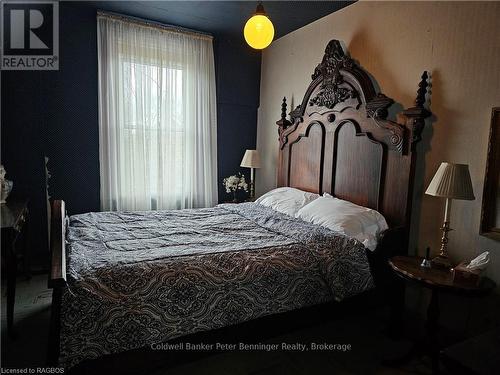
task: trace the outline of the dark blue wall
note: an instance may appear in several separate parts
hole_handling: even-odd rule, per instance
[[[256,145],[257,119],[257,110],[259,105],[260,89],[260,71],[261,53],[251,49],[239,38],[222,35],[216,36],[215,43],[217,86],[217,108],[218,126],[217,130],[218,144],[218,165],[219,201],[229,198],[222,186],[222,179],[237,172],[245,173],[249,181],[249,169],[239,167],[241,160],[246,149],[255,149]]]
[[[39,266],[46,266],[48,259],[46,226],[44,156],[49,156],[49,169],[51,173],[50,188],[51,197],[65,199],[70,214],[99,210],[99,153],[97,75],[96,7],[93,3],[60,3],[60,71],[5,71],[1,72],[2,94],[2,162],[8,171],[8,178],[15,182],[13,194],[29,197],[31,201],[33,250],[32,262]],[[245,44],[241,34],[215,34],[215,53],[217,78],[218,152],[219,199],[224,201],[225,195],[221,183],[223,177],[240,170],[239,164],[246,148],[255,148],[260,76],[260,53],[253,50]]]

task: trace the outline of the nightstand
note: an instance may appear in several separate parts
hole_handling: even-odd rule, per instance
[[[449,270],[434,268],[426,268],[419,266],[424,258],[405,256],[397,256],[389,259],[389,265],[399,277],[412,282],[431,291],[431,299],[427,311],[427,321],[426,325],[427,333],[427,339],[426,346],[432,360],[432,369],[433,373],[439,373],[439,345],[437,335],[439,324],[439,292],[445,292],[464,296],[477,297],[486,296],[494,289],[495,283],[491,280],[487,278],[483,278],[478,286],[474,286],[460,282],[453,281],[453,275]]]
[[[1,204],[1,231],[2,243],[1,247],[2,267],[6,274],[7,284],[7,329],[9,336],[13,337],[13,319],[15,299],[16,280],[17,274],[18,260],[22,258],[25,273],[29,276],[29,260],[28,256],[29,246],[28,220],[29,216],[28,205],[28,200],[11,198],[5,203]]]

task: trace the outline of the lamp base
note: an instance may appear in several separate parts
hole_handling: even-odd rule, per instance
[[[447,269],[449,269],[448,270],[452,268],[452,266],[447,256],[439,255],[437,256],[431,260],[432,267],[436,268]]]
[[[255,200],[255,190],[254,181],[252,180],[249,185],[250,185],[249,196],[249,200]]]

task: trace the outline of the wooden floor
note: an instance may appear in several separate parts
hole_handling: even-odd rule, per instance
[[[288,334],[264,341],[264,343],[297,343],[322,342],[351,345],[350,351],[272,351],[268,352],[258,351],[233,351],[214,354],[174,368],[163,368],[155,371],[149,375],[213,374],[221,375],[228,374],[235,375],[328,374],[430,374],[429,365],[425,358],[417,359],[401,368],[391,368],[382,366],[382,361],[404,354],[412,344],[408,341],[394,341],[383,335],[384,321],[384,311],[361,311],[356,314],[313,326],[302,330],[292,330]],[[17,337],[14,341],[5,335],[5,291],[2,289],[2,367],[19,368],[44,366],[47,343],[49,311],[51,300],[51,292],[46,289],[47,275],[38,275],[29,280],[18,280],[15,316]]]

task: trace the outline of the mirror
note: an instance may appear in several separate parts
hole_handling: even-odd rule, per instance
[[[480,230],[480,234],[493,239],[500,241],[500,106],[492,109],[491,125],[488,146],[488,151],[484,185],[482,207]]]

